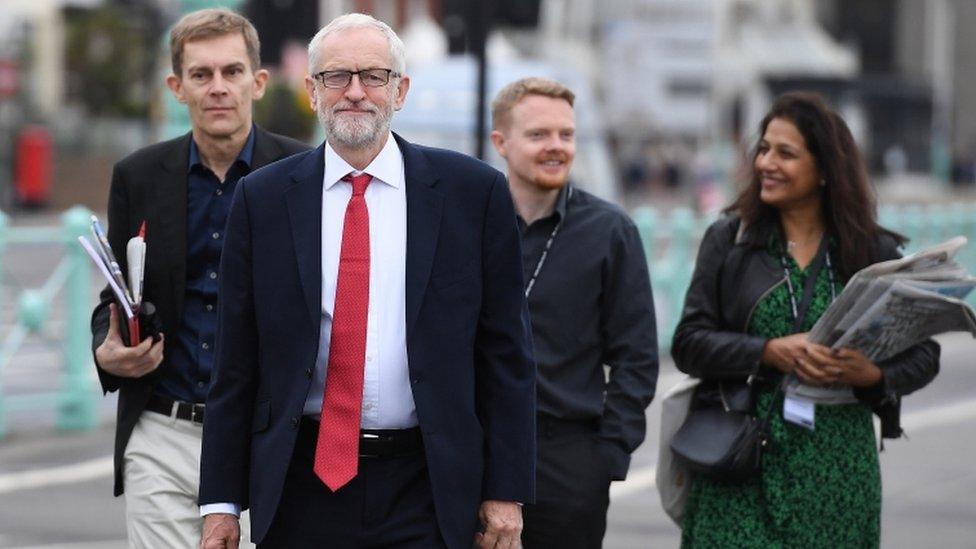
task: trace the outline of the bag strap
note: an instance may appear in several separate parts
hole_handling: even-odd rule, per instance
[[[804,286],[801,304],[797,305],[795,291],[790,276],[790,270],[787,262],[785,249],[781,251],[780,260],[786,279],[792,311],[794,316],[793,333],[800,331],[812,301],[816,281],[825,263],[829,263],[828,255],[828,239],[825,234],[821,241],[816,255],[811,265]]]
[[[777,382],[771,400],[767,406],[765,414],[759,418],[762,426],[764,429],[769,424],[774,407],[779,396],[783,391],[781,382]]]

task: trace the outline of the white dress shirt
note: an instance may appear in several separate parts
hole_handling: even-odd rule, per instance
[[[418,425],[407,365],[405,303],[406,219],[405,173],[402,154],[392,135],[388,134],[384,148],[362,172],[356,170],[338,155],[329,144],[325,144],[322,210],[322,314],[318,352],[311,387],[304,406],[304,415],[319,417],[324,393],[345,210],[352,193],[351,183],[340,180],[351,172],[355,175],[365,172],[373,177],[364,194],[369,214],[370,255],[370,279],[361,427],[368,429],[403,429]],[[201,506],[201,516],[214,513],[229,513],[240,516],[240,505],[231,503],[214,503]]]
[[[329,144],[325,144],[322,210],[322,316],[318,351],[312,385],[304,407],[305,415],[318,417],[321,410],[328,360],[345,210],[352,193],[352,183],[340,180],[351,172],[355,175],[365,172],[373,177],[364,194],[369,214],[370,272],[366,347],[361,426],[368,429],[402,429],[418,425],[407,365],[405,313],[406,205],[404,165],[402,155],[392,135],[388,134],[384,148],[362,172],[356,170],[338,155]]]

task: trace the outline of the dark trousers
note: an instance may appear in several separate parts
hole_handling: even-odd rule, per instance
[[[407,548],[424,549],[445,547],[437,524],[425,458],[422,450],[406,454],[383,457],[360,457],[357,477],[334,493],[314,474],[313,465],[318,422],[303,419],[279,505],[267,536],[259,545],[260,549],[309,548],[349,549],[356,548]]]
[[[589,423],[565,422],[539,416],[537,433],[536,504],[524,506],[522,543],[525,549],[588,549],[601,547],[606,528],[606,515],[609,504],[609,489],[611,477],[606,459],[600,454],[594,426]]]

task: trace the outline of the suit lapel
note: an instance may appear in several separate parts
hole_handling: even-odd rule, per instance
[[[292,184],[285,190],[285,197],[301,282],[312,327],[317,335],[320,326],[322,306],[321,301],[322,278],[321,243],[322,201],[322,189],[324,173],[324,144],[305,156],[291,174]]]
[[[444,196],[434,188],[438,178],[421,150],[394,134],[404,159],[406,194],[407,216],[405,305],[407,337],[409,339],[418,316],[430,275],[438,240]]]
[[[256,125],[254,126],[255,136],[255,140],[251,166],[252,171],[271,163],[283,157],[283,152],[280,146],[273,139],[269,133]]]
[[[185,290],[187,243],[187,209],[189,145],[191,133],[174,142],[172,150],[161,158],[162,170],[156,171],[154,184],[155,196],[152,218],[147,228],[149,242],[155,241],[165,243],[167,251],[166,255],[171,279],[171,301],[175,304],[173,320],[177,323],[181,321]],[[158,240],[152,236],[154,232],[158,235]]]

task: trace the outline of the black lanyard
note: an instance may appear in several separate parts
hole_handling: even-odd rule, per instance
[[[570,186],[566,191],[566,207],[559,221],[553,229],[545,245],[534,270],[526,285],[524,293],[526,298],[528,298],[534,286],[540,272],[548,256],[551,247],[565,219],[566,214],[565,210],[568,210],[568,203],[574,189]]]
[[[812,300],[815,284],[822,267],[826,265],[832,301],[836,298],[835,291],[835,280],[827,243],[828,239],[825,234],[822,239],[816,256],[812,263],[804,286],[802,303],[798,306],[795,291],[791,279],[785,250],[781,250],[780,257],[780,262],[783,269],[789,294],[792,315],[794,320],[793,333],[800,332],[804,320]]]
[[[552,231],[545,245],[535,268],[529,280],[526,285],[525,292],[525,297],[528,298],[530,293],[534,286],[537,278],[547,258],[548,254],[553,242],[561,227],[563,221],[561,218]]]

